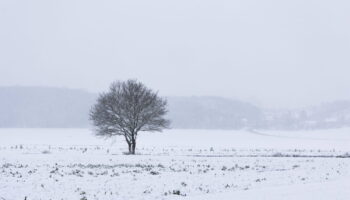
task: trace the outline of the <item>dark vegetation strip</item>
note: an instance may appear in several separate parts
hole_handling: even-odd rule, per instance
[[[350,158],[350,154],[338,155],[301,155],[291,154],[293,155],[287,154],[281,154],[277,155],[187,155],[185,156],[192,157],[251,157],[256,158],[254,157],[259,157],[270,158],[268,157],[275,158]]]

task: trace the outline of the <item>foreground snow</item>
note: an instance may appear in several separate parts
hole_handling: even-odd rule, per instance
[[[203,196],[192,197],[188,199],[199,200],[217,199],[224,200],[240,199],[251,200],[255,200],[259,199],[266,200],[273,200],[294,199],[292,200],[309,199],[326,200],[343,199],[345,200],[350,198],[350,184],[349,177],[343,177],[338,179],[325,182],[317,183],[310,183],[294,185],[266,187],[262,188],[242,191],[229,192],[218,194],[211,194]]]
[[[138,155],[130,156],[122,154],[126,150],[124,142],[119,138],[115,141],[99,139],[94,137],[91,131],[83,129],[0,129],[0,199],[10,200],[17,199],[85,199],[221,199],[350,199],[350,175],[350,129],[319,131],[287,132],[275,131],[210,131],[188,130],[172,130],[161,133],[143,133],[139,139]]]

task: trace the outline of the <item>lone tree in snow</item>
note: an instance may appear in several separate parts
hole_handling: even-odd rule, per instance
[[[148,88],[143,84],[135,80],[129,80],[124,82],[117,81],[111,84],[110,89],[108,92],[100,94],[96,104],[92,108],[90,112],[90,119],[96,128],[96,135],[105,137],[124,136],[125,140],[128,145],[130,154],[135,154],[136,142],[139,131],[148,131],[153,132],[160,131],[164,128],[168,128],[170,122],[164,118],[164,117],[167,112],[167,103],[166,99],[159,97],[157,93]]]

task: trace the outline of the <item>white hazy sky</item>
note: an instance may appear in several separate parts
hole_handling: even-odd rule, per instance
[[[105,90],[111,81],[121,79],[136,78],[159,91],[163,95],[215,95],[254,101],[268,107],[290,107],[301,106],[339,99],[350,99],[350,0],[239,0],[101,0],[97,1],[87,0],[0,0],[0,85],[49,86],[80,88],[95,92]]]

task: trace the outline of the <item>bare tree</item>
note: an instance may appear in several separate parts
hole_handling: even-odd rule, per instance
[[[117,81],[111,84],[109,92],[100,94],[96,104],[92,108],[90,112],[90,119],[96,128],[96,135],[106,137],[119,136],[123,136],[128,145],[130,154],[135,154],[136,142],[139,131],[148,131],[153,132],[160,131],[164,128],[168,128],[170,123],[164,116],[167,112],[167,103],[166,99],[159,97],[157,93],[148,88],[143,84],[135,80],[129,80],[124,82]]]

